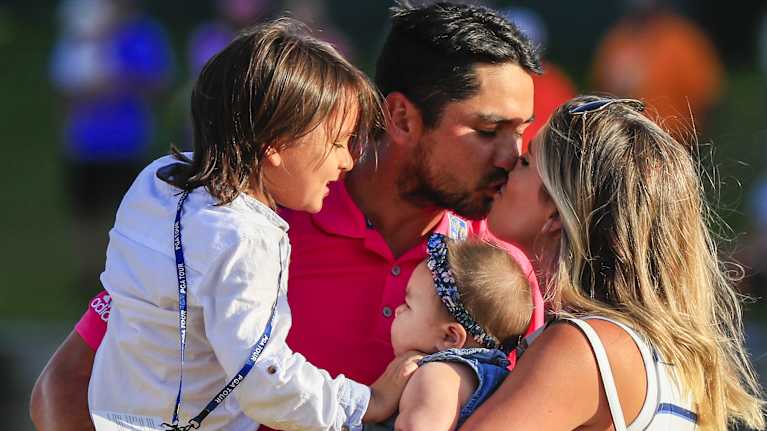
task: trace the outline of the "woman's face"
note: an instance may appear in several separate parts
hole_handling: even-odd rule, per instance
[[[556,207],[543,186],[537,167],[536,154],[543,144],[540,138],[543,134],[539,133],[529,147],[528,151],[519,158],[508,176],[507,183],[499,192],[495,199],[491,211],[488,216],[488,225],[491,231],[496,237],[519,246],[529,255],[536,253],[534,246],[546,223],[556,212]]]

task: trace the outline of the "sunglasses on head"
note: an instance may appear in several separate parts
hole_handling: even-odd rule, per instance
[[[570,115],[574,115],[598,112],[605,109],[609,106],[616,103],[621,103],[629,105],[632,108],[640,112],[644,111],[645,106],[642,101],[635,99],[628,99],[624,98],[622,99],[604,98],[585,103],[573,108],[568,111]]]

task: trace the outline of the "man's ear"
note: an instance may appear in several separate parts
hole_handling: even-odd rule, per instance
[[[396,144],[406,144],[410,142],[417,142],[423,127],[423,122],[421,112],[403,93],[397,92],[392,92],[387,95],[384,103],[386,127],[389,138]]]
[[[452,348],[463,348],[466,342],[468,335],[466,330],[460,323],[454,322],[450,322],[443,325],[443,335],[437,346],[440,351]]]

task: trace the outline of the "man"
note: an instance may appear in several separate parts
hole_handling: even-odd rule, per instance
[[[333,374],[342,373],[362,383],[371,383],[392,359],[389,331],[395,307],[403,302],[406,283],[416,264],[426,258],[425,241],[431,232],[443,232],[455,237],[487,234],[484,219],[518,156],[523,132],[533,119],[533,86],[530,73],[541,73],[540,62],[528,39],[502,17],[486,9],[473,6],[439,3],[427,6],[395,8],[392,27],[379,58],[376,71],[376,83],[386,98],[386,129],[376,144],[377,152],[361,160],[345,181],[334,184],[321,212],[315,215],[285,211],[293,247],[289,281],[293,326],[287,343],[311,362]],[[40,430],[78,430],[91,428],[87,414],[87,385],[95,348],[104,332],[106,295],[99,300],[101,313],[89,310],[51,360],[33,390],[31,415]],[[508,248],[528,272],[534,287],[538,286],[529,263],[518,249]],[[543,317],[539,306],[530,328],[540,325]],[[540,295],[535,287],[536,303],[540,305]]]

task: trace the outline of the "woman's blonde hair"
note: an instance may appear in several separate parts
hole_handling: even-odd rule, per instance
[[[688,390],[695,401],[701,429],[726,429],[729,423],[741,422],[753,428],[764,429],[762,393],[744,346],[740,299],[733,287],[733,278],[718,255],[717,245],[709,229],[714,213],[707,205],[701,178],[698,144],[686,145],[676,140],[629,102],[613,102],[590,112],[572,113],[573,109],[598,99],[593,96],[582,96],[572,100],[556,111],[539,137],[541,143],[535,149],[542,182],[557,207],[563,227],[558,254],[554,261],[548,294],[556,312],[575,315],[601,315],[623,321],[644,334],[667,361],[674,364],[681,387]]]

